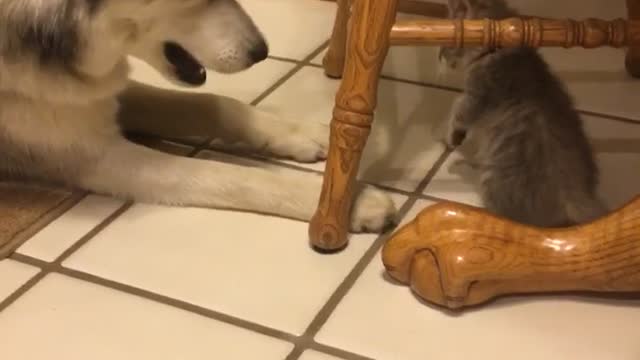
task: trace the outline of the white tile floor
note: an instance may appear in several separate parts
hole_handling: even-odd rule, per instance
[[[578,298],[505,299],[485,307],[453,317],[418,301],[407,288],[386,281],[377,250],[381,240],[372,235],[353,236],[349,249],[334,256],[320,256],[307,248],[306,224],[272,217],[218,210],[182,209],[124,203],[91,195],[28,241],[11,260],[0,261],[0,358],[16,360],[37,359],[173,359],[309,360],[370,359],[393,360],[459,359],[640,360],[640,301],[608,301]],[[392,48],[384,72],[389,78],[381,81],[378,117],[362,164],[361,179],[389,188],[407,220],[439,197],[479,205],[477,193],[451,167],[455,154],[446,160],[425,188],[424,180],[445,151],[434,140],[432,125],[444,117],[454,96],[460,80],[455,76],[437,77],[434,48]],[[624,74],[622,50],[544,50],[545,56],[567,83],[580,108],[591,113],[583,117],[589,134],[594,140],[602,173],[601,192],[611,206],[619,206],[640,192],[634,169],[640,168],[640,121],[639,82],[630,79]],[[296,62],[314,55],[328,38],[335,8],[332,3],[314,0],[242,0],[271,41],[273,58],[245,73],[229,76],[211,74],[209,85],[201,90],[232,96],[250,104],[296,67]],[[324,77],[320,68],[313,64],[303,67],[260,102],[257,106],[303,121],[328,121],[338,82]],[[532,0],[511,0],[525,13],[558,17],[624,17],[624,1],[566,0],[558,4]],[[134,78],[159,85],[172,87],[146,66],[136,63]],[[207,151],[198,156],[209,158],[229,156]],[[322,164],[305,166],[320,171]]]

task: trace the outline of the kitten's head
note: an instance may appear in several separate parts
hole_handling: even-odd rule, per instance
[[[513,16],[517,16],[517,12],[512,9],[506,4],[505,0],[448,0],[449,19],[503,19]],[[487,49],[479,48],[464,48],[462,49],[450,47],[441,47],[439,51],[439,61],[449,69],[455,69],[461,66],[464,67],[485,53]]]

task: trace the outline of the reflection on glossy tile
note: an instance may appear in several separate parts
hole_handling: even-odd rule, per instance
[[[249,359],[282,360],[292,348],[290,344],[151,301],[52,273],[39,283],[0,315],[0,338],[2,342],[3,358],[18,360],[61,359],[77,360],[148,359],[160,360],[191,359],[207,359],[244,360]]]

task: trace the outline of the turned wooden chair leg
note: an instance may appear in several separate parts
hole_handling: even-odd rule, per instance
[[[626,56],[625,63],[627,71],[632,77],[640,78],[640,46],[629,46]],[[640,20],[640,0],[626,0],[628,15],[628,20]]]
[[[337,0],[337,12],[333,29],[328,49],[323,60],[324,71],[327,76],[333,78],[341,78],[344,70],[346,53],[348,26],[350,15],[350,9],[352,0]]]
[[[347,243],[347,237],[354,187],[362,152],[369,134],[377,99],[377,90],[380,73],[388,51],[390,31],[395,22],[398,0],[354,0],[353,12],[350,26],[344,75],[336,100],[331,127],[330,147],[324,177],[322,193],[316,213],[310,223],[309,234],[312,247],[322,251],[334,251],[342,249]]]

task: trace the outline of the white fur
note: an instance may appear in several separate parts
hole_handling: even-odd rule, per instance
[[[126,56],[135,53],[169,78],[174,77],[160,50],[163,40],[177,41],[206,66],[222,72],[239,71],[252,65],[246,56],[247,48],[261,36],[240,7],[231,0],[206,1],[196,0],[112,0],[91,20],[86,19],[80,28],[86,43],[82,59],[76,66],[77,76],[40,68],[36,60],[27,58],[16,64],[0,63],[0,151],[0,171],[60,182],[92,191],[151,203],[236,209],[272,214],[307,221],[312,216],[318,200],[322,181],[319,175],[273,166],[246,166],[170,155],[129,142],[121,134],[121,129],[164,137],[208,136],[243,142],[254,149],[304,162],[322,160],[326,155],[329,134],[327,126],[283,120],[232,99],[208,94],[194,94],[165,90],[128,82]],[[352,215],[351,229],[355,231],[380,231],[396,211],[388,195],[367,186],[356,201]]]

